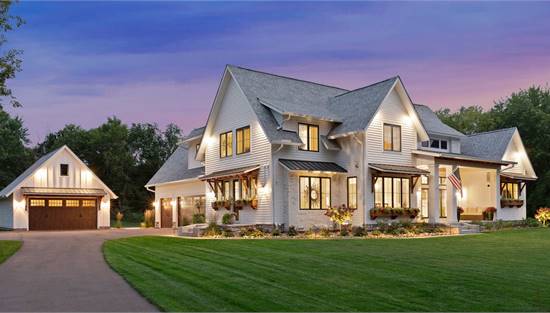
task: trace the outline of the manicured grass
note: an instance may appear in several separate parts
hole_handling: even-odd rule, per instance
[[[19,250],[22,244],[21,241],[11,241],[3,240],[1,241],[0,242],[0,264],[2,263],[12,255]]]
[[[421,239],[357,240],[198,240],[164,237],[138,237],[108,241],[103,248],[107,262],[142,294],[161,309],[168,311],[546,311],[550,310],[550,229],[524,229],[469,236]]]

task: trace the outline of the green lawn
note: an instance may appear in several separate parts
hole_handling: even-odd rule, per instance
[[[0,241],[0,264],[2,263],[8,258],[12,255],[19,250],[22,244],[20,241],[11,241],[4,240]]]
[[[108,263],[142,294],[161,309],[167,311],[550,311],[550,229],[524,229],[468,236],[423,239],[335,240],[198,240],[164,237],[136,237],[105,242],[103,250]]]

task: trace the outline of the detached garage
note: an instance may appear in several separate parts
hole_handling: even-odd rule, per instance
[[[0,228],[7,229],[34,230],[68,230],[110,228],[110,200],[118,198],[66,145],[41,158],[5,188],[0,193]]]

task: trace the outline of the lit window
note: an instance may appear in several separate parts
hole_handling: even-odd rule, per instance
[[[349,208],[357,208],[357,178],[355,177],[348,177],[347,182],[347,204]]]
[[[60,200],[56,199],[56,200],[51,199],[49,200],[48,201],[48,206],[51,207],[62,207],[63,205],[63,201],[59,199]]]
[[[68,176],[69,169],[69,165],[67,164],[60,164],[60,176]]]
[[[331,203],[331,183],[330,178],[312,177],[300,177],[300,209],[326,209],[330,207]]]
[[[77,200],[66,200],[65,203],[66,203],[65,206],[70,207],[79,207],[80,203],[79,202],[81,201]]]
[[[44,207],[45,205],[45,200],[43,199],[30,199],[30,206],[33,207]]]
[[[96,207],[96,200],[89,199],[91,200],[82,200],[82,206],[85,207]]]
[[[374,188],[375,207],[379,208],[383,207],[394,208],[410,208],[410,182],[409,178],[377,177]]]
[[[428,185],[429,183],[429,179],[427,175],[422,175],[421,178],[421,184],[424,185]]]
[[[161,205],[162,209],[172,209],[172,205],[171,200],[170,198],[162,198],[161,201]]]
[[[401,151],[401,126],[396,125],[384,124],[383,132],[384,146],[384,150],[387,151]]]
[[[220,134],[220,157],[227,157],[232,155],[232,131],[231,131],[224,133]]]
[[[519,184],[517,183],[501,183],[501,190],[502,190],[501,194],[501,198],[507,200],[519,200],[520,193],[519,192]]]
[[[241,191],[242,191],[241,186],[241,181],[239,180],[234,180],[233,183],[233,199],[236,200],[241,200],[242,196]]]
[[[239,154],[250,152],[250,127],[248,126],[246,127],[240,128],[236,130],[237,149],[236,153]]]
[[[319,127],[315,125],[303,124],[299,124],[299,136],[303,144],[299,149],[301,150],[317,152],[319,151]]]

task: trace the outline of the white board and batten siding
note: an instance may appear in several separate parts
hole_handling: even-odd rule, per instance
[[[413,157],[412,150],[416,149],[418,140],[417,130],[412,119],[404,106],[403,101],[409,101],[400,96],[398,92],[394,89],[389,93],[370,123],[365,133],[365,144],[366,164],[375,163],[408,166],[415,166],[415,161]],[[401,151],[384,151],[383,138],[384,124],[397,125],[401,127]],[[365,223],[376,223],[370,219],[369,210],[374,207],[374,194],[372,191],[372,174],[369,168],[366,180],[366,206]],[[416,192],[411,193],[410,203],[416,203]]]
[[[253,111],[244,95],[234,80],[230,79],[224,92],[216,118],[213,122],[213,126],[210,136],[206,141],[207,145],[205,152],[205,174],[248,166],[260,166],[258,178],[258,208],[254,210],[248,207],[240,211],[239,223],[246,224],[269,224],[273,223],[272,205],[271,146]],[[250,125],[251,152],[236,155],[236,135],[235,130]],[[233,155],[225,158],[220,158],[219,144],[220,134],[229,131],[233,131]],[[215,200],[215,196],[206,183],[206,204],[207,220],[215,217],[219,220],[225,211],[216,212],[211,207],[211,202]]]
[[[45,163],[31,175],[24,180],[20,186],[25,187],[64,188],[91,188],[104,189],[103,185],[93,173],[78,160],[66,150],[61,150],[60,152]],[[26,208],[25,198],[20,189],[17,189],[13,194],[13,212],[14,218],[13,229],[28,229],[28,212]],[[110,226],[110,195],[107,193],[102,199],[98,213],[98,221],[97,225],[101,228]],[[60,176],[60,164],[69,164],[69,170],[68,176]]]
[[[0,229],[12,229],[14,220],[13,217],[13,211],[12,207],[13,203],[13,195],[10,196],[6,198],[0,198]]]

